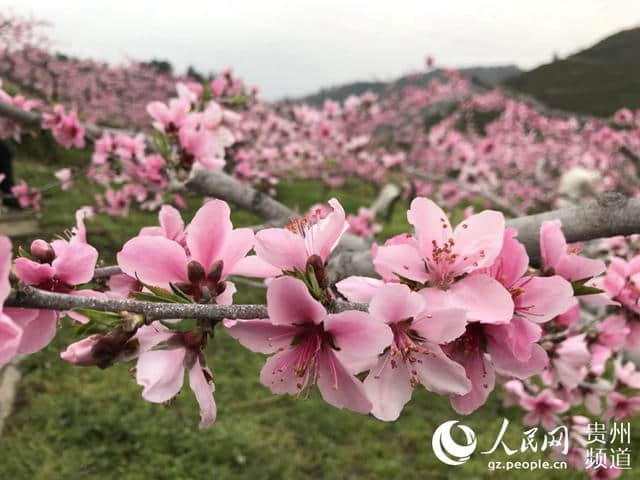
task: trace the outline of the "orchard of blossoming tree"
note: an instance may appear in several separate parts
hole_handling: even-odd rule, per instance
[[[0,137],[17,142],[32,136],[50,136],[62,149],[91,150],[87,165],[59,168],[52,181],[63,190],[75,189],[75,180],[84,176],[100,190],[93,204],[75,212],[76,224],[53,238],[38,238],[25,245],[0,235],[0,366],[46,348],[64,323],[72,326],[79,338],[60,352],[60,360],[78,367],[107,368],[120,363],[130,364],[144,401],[168,405],[182,391],[191,390],[199,406],[199,426],[216,428],[216,375],[226,364],[211,363],[204,353],[222,330],[247,349],[266,356],[258,381],[274,395],[305,397],[316,389],[327,404],[388,422],[397,420],[417,388],[448,398],[452,415],[466,415],[480,408],[501,388],[506,402],[525,411],[524,424],[550,431],[563,424],[571,429],[571,448],[550,454],[597,478],[614,478],[622,472],[616,465],[588,465],[587,417],[620,422],[640,413],[640,373],[637,369],[640,344],[640,199],[640,111],[621,109],[608,119],[550,111],[501,88],[480,88],[455,71],[445,69],[430,83],[415,82],[384,96],[368,93],[315,107],[302,103],[269,103],[227,69],[205,81],[158,72],[140,63],[116,67],[53,53],[36,20],[2,16],[0,62]],[[349,215],[335,197],[302,212],[275,199],[281,183],[310,178],[326,188],[337,188],[354,176],[375,189],[396,191],[382,206],[363,206]],[[94,215],[126,216],[132,208],[155,211],[159,219],[119,246],[114,265],[103,262],[84,225]],[[39,209],[56,188],[19,181],[11,191],[23,208]],[[377,236],[397,196],[409,203],[400,214],[410,227],[382,241]],[[239,304],[233,296],[251,282],[266,288],[266,304]],[[230,214],[241,209],[262,220],[251,228],[234,228]],[[180,211],[193,198],[201,198],[198,212],[186,219]],[[446,212],[457,212],[454,223]]]

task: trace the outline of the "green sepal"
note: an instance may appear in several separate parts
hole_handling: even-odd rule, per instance
[[[596,287],[586,285],[587,281],[591,280],[591,276],[587,278],[578,280],[571,282],[572,288],[573,288],[574,296],[590,295],[595,294],[603,293],[604,291]]]
[[[198,325],[198,320],[191,318],[186,318],[188,319],[183,319],[178,322],[174,323],[168,322],[162,320],[160,321],[162,325],[171,330],[179,332],[187,332],[192,331],[197,329]]]

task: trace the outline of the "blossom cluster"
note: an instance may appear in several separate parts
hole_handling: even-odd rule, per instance
[[[115,362],[137,360],[136,377],[146,401],[167,403],[181,390],[185,371],[201,409],[201,426],[210,426],[216,417],[213,376],[204,351],[218,325],[249,349],[269,356],[260,374],[261,382],[275,394],[300,395],[316,386],[326,403],[389,421],[396,420],[418,386],[449,397],[454,410],[467,415],[484,404],[497,382],[506,382],[507,400],[529,411],[524,422],[551,428],[561,420],[558,415],[583,402],[594,413],[599,413],[601,398],[606,396],[609,407],[604,416],[622,420],[640,410],[639,397],[627,396],[628,389],[640,388],[639,374],[632,363],[615,360],[615,383],[604,378],[605,361],[629,340],[628,329],[620,327],[619,313],[598,324],[581,322],[578,303],[638,306],[631,299],[633,283],[620,281],[634,275],[616,258],[604,278],[605,263],[581,256],[565,242],[559,221],[546,221],[539,232],[543,266],[534,271],[514,229],[506,227],[501,212],[485,211],[469,216],[453,229],[445,213],[428,198],[415,198],[406,216],[415,229],[372,247],[373,263],[380,278],[349,277],[331,286],[327,261],[349,226],[343,207],[334,199],[284,228],[250,229],[232,227],[229,206],[221,200],[206,201],[186,227],[178,211],[167,204],[160,209],[159,226],[144,228],[123,246],[117,257],[121,273],[111,276],[105,288],[92,280],[98,253],[87,241],[84,223],[87,210],[77,212],[77,225],[65,240],[37,240],[13,262],[14,281],[42,290],[78,296],[231,305],[236,288],[231,276],[253,276],[267,280],[267,318],[188,323],[188,319],[147,321],[144,316],[115,312],[107,319],[84,309],[65,312],[70,319],[91,335],[69,346],[60,357],[77,365],[108,367]],[[4,307],[2,319],[1,363],[6,363],[16,355],[35,352],[50,342],[63,312]],[[3,238],[2,296],[9,294],[10,243]],[[341,296],[355,303],[340,309]]]

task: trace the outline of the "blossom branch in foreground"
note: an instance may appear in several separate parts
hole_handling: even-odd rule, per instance
[[[540,265],[540,253],[539,232],[541,224],[547,220],[559,219],[567,241],[571,243],[621,235],[628,235],[640,233],[640,199],[625,197],[615,192],[609,192],[602,195],[600,200],[577,207],[565,208],[542,213],[515,218],[506,221],[506,226],[517,228],[518,238],[524,245],[533,265]],[[370,251],[362,249],[357,251],[346,251],[338,252],[329,260],[329,269],[335,281],[354,275],[363,276],[378,276],[374,270]],[[107,277],[119,272],[118,267],[105,267],[96,269],[96,278]]]
[[[640,233],[640,199],[627,197],[616,192],[606,192],[596,201],[590,202],[578,207],[571,207],[506,220],[506,226],[516,228],[518,232],[518,239],[525,247],[532,266],[540,266],[540,227],[545,220],[561,220],[562,230],[569,243],[580,242],[603,238]],[[339,252],[329,261],[329,269],[333,276],[332,280],[337,281],[352,275],[363,276],[378,276],[373,268],[371,251],[362,251],[353,252]]]
[[[507,226],[517,228],[519,241],[524,244],[533,265],[537,265],[540,261],[540,248],[539,237],[540,227],[545,220],[560,220],[562,224],[562,230],[568,243],[587,241],[601,238],[635,234],[640,232],[640,198],[629,198],[617,192],[606,192],[596,201],[587,203],[578,207],[565,208],[538,214],[516,218],[507,221]]]
[[[109,312],[117,312],[124,311],[143,314],[148,322],[161,319],[182,318],[190,318],[215,321],[219,321],[223,319],[245,319],[268,318],[268,313],[265,305],[230,305],[163,303],[112,298],[86,297],[50,292],[30,287],[23,287],[12,291],[4,304],[8,307],[44,309],[49,310],[68,310],[76,308],[81,308]],[[366,311],[368,307],[365,303],[337,302],[332,310],[337,313],[349,310]]]

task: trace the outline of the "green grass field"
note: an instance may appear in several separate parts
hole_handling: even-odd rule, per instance
[[[500,393],[494,394],[488,403],[472,415],[462,419],[450,408],[448,400],[431,394],[419,387],[398,422],[390,423],[336,409],[324,403],[314,391],[308,398],[275,397],[259,383],[258,376],[264,357],[246,350],[221,331],[210,347],[209,362],[215,376],[218,419],[211,430],[198,430],[198,407],[187,386],[169,408],[143,401],[140,390],[127,370],[131,365],[118,365],[107,370],[73,367],[58,360],[58,354],[74,337],[72,329],[66,325],[47,349],[20,362],[23,378],[19,386],[14,413],[8,419],[0,440],[0,479],[173,479],[400,479],[479,478],[570,479],[587,477],[574,471],[488,472],[487,461],[508,459],[505,454],[475,455],[462,467],[446,467],[435,458],[431,448],[431,435],[440,422],[458,418],[477,432],[480,452],[491,447],[504,416],[512,420],[505,440],[511,448],[518,448],[522,437],[521,410],[503,407]],[[155,214],[132,210],[127,218],[99,216],[88,223],[89,241],[105,254],[105,264],[112,263],[119,246],[143,226],[157,223]],[[375,191],[369,186],[353,182],[339,191],[327,190],[312,182],[298,182],[279,187],[279,196],[285,203],[303,208],[336,195],[350,213],[371,202]],[[42,223],[45,239],[72,225],[74,208],[91,203],[95,191],[82,179],[68,193],[55,190],[43,202]],[[49,183],[54,166],[17,158],[17,176],[37,185]],[[395,234],[406,229],[405,205],[398,206],[383,235]],[[235,300],[240,303],[263,301],[264,290],[241,288]],[[234,213],[234,221],[238,226],[257,223],[249,214]],[[640,421],[632,426],[633,445],[640,445]],[[511,460],[543,459],[543,454],[517,454]],[[185,218],[189,219],[199,200],[190,198]],[[640,459],[635,450],[633,463],[640,468]],[[635,473],[627,473],[621,478],[635,478]]]

